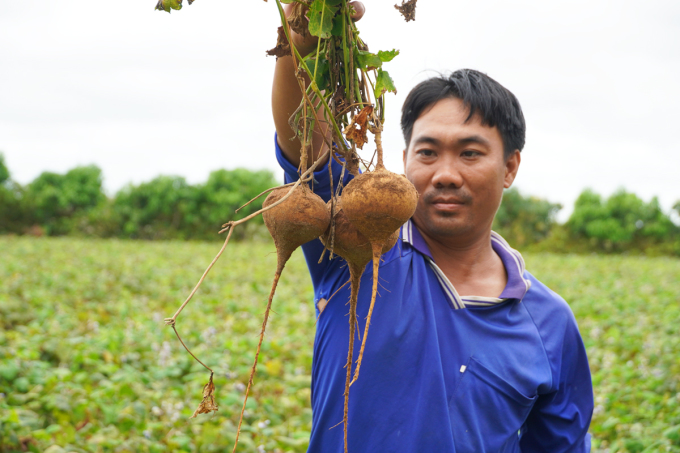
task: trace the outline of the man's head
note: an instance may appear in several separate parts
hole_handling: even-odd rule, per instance
[[[480,234],[487,234],[501,200],[503,189],[510,187],[518,170],[521,150],[525,140],[525,123],[521,109],[515,96],[488,76],[473,70],[458,70],[448,77],[436,77],[418,84],[408,96],[402,110],[402,128],[407,146],[404,152],[405,174],[421,195],[414,218],[421,231],[435,237],[456,237],[464,240],[472,240]]]
[[[442,75],[428,79],[420,83],[413,88],[406,99],[402,108],[401,126],[407,149],[411,139],[414,124],[420,115],[439,101],[448,98],[459,98],[469,110],[468,122],[476,113],[480,115],[483,124],[492,127],[497,127],[503,140],[505,157],[509,157],[515,149],[521,151],[525,143],[525,133],[526,127],[524,117],[518,100],[512,93],[493,79],[478,71],[469,69],[462,69],[454,72],[448,77]]]

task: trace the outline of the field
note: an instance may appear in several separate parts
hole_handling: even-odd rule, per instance
[[[231,451],[245,386],[252,362],[276,259],[272,243],[256,242],[232,244],[177,322],[178,330],[197,357],[214,368],[218,409],[217,414],[190,419],[210,374],[184,351],[163,318],[173,315],[219,247],[216,243],[158,242],[0,237],[0,452],[218,452]],[[680,259],[613,256],[569,256],[533,254],[525,256],[529,270],[570,302],[586,343],[595,386],[596,406],[591,431],[596,452],[680,451]],[[311,286],[302,255],[298,251],[282,274],[252,396],[249,401],[239,452],[305,452],[310,429],[309,390],[314,321]]]

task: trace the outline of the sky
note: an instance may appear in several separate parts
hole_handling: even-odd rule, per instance
[[[0,148],[13,179],[25,185],[45,170],[62,173],[78,165],[96,164],[103,170],[105,190],[110,196],[127,184],[137,184],[160,175],[181,175],[191,183],[204,182],[211,171],[222,168],[270,169],[282,177],[273,155],[274,126],[270,111],[271,83],[275,60],[264,53],[274,46],[279,18],[274,0],[198,0],[171,14],[154,10],[156,0],[90,1],[0,0]],[[527,140],[515,185],[522,192],[565,205],[558,218],[565,221],[577,196],[586,187],[606,196],[623,187],[648,201],[656,195],[667,212],[680,197],[680,109],[680,2],[673,0],[628,1],[584,0],[556,1],[535,0],[497,1],[419,0],[415,22],[406,23],[393,6],[394,0],[365,0],[366,14],[357,26],[372,51],[399,49],[401,54],[385,66],[397,85],[398,95],[389,95],[383,139],[388,169],[401,173],[403,142],[399,126],[401,104],[409,90],[424,78],[462,68],[480,69],[518,96],[527,122]]]

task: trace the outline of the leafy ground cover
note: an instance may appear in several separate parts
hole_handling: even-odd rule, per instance
[[[163,319],[173,314],[216,251],[215,243],[165,242],[0,237],[0,452],[28,451],[67,452],[230,452],[276,259],[273,244],[256,242],[232,244],[176,324],[185,341],[200,359],[216,370],[218,414],[189,419],[199,401],[209,374],[183,350]],[[528,269],[571,303],[586,342],[596,391],[596,405],[592,428],[596,452],[680,451],[680,260],[668,258],[527,254]],[[305,452],[311,423],[309,390],[314,321],[311,287],[302,255],[297,251],[281,278],[256,380],[238,450],[245,452]]]

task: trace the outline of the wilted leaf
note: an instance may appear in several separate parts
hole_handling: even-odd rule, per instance
[[[301,35],[305,38],[308,34],[308,22],[306,16],[305,17],[306,7],[302,4],[296,3],[293,7],[291,12],[287,19],[290,28],[296,33]]]
[[[415,12],[416,4],[417,0],[410,0],[406,1],[402,1],[402,6],[394,5],[397,10],[402,14],[407,22],[410,21],[415,20]]]
[[[344,90],[344,86],[338,85],[332,99],[335,106],[337,112],[342,112],[346,109],[349,104],[345,96]]]
[[[161,10],[165,11],[169,13],[171,9],[180,10],[182,7],[182,0],[159,0],[155,8],[157,10]],[[190,0],[189,3],[190,5],[194,0]]]
[[[209,383],[204,386],[203,393],[203,400],[190,418],[195,418],[199,414],[203,414],[218,410],[218,406],[216,405],[215,400],[214,394],[215,388],[213,381],[213,375],[211,372]]]
[[[377,100],[383,93],[388,92],[392,92],[396,94],[397,90],[392,79],[387,71],[383,71],[382,69],[378,69],[378,74],[376,78],[375,92],[374,93]]]
[[[379,55],[378,56],[382,62],[388,62],[395,58],[399,54],[399,50],[395,49],[394,49],[390,51],[379,51],[377,55]]]
[[[365,106],[359,113],[359,114],[352,118],[350,124],[345,128],[344,133],[347,139],[353,141],[360,150],[367,141],[368,120],[373,110],[373,106]]]
[[[326,39],[325,38],[330,38],[333,27],[333,18],[339,7],[337,6],[342,0],[314,0],[310,7],[308,15],[309,19],[309,23],[308,28],[310,33],[315,36]]]
[[[279,57],[291,55],[291,48],[284,31],[283,26],[279,26],[277,30],[277,41],[276,46],[272,49],[266,51],[267,55],[272,56],[276,56],[278,60]]]

